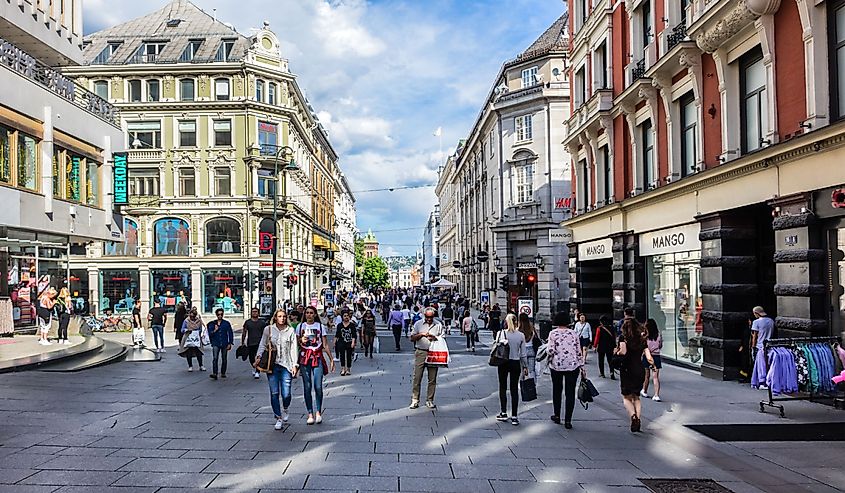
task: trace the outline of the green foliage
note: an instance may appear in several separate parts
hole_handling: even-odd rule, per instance
[[[385,263],[380,257],[372,257],[364,261],[363,268],[363,272],[361,278],[361,283],[364,287],[371,288],[375,288],[379,287],[384,288],[389,288],[389,277],[387,265]]]
[[[360,280],[363,273],[364,265],[365,261],[364,252],[364,245],[363,240],[360,236],[356,236],[354,245],[355,259],[355,264],[356,278]]]

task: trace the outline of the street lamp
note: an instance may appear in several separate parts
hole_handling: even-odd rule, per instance
[[[543,270],[544,270],[544,258],[538,253],[535,258],[535,262],[538,269]]]
[[[277,147],[274,156],[274,178],[276,185],[273,195],[273,238],[272,261],[272,293],[274,306],[278,308],[277,285],[277,261],[278,239],[278,196],[280,188],[279,177],[279,158],[282,153],[286,153],[291,156],[290,159],[284,169],[285,171],[297,169],[293,159],[293,149],[288,146]],[[261,147],[261,151],[270,146],[266,144]]]

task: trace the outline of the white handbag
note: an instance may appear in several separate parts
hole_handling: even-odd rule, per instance
[[[201,335],[199,330],[195,330],[188,333],[185,337],[184,344],[183,342],[184,347],[193,348],[200,348],[202,344]]]

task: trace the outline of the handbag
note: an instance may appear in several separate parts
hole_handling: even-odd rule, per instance
[[[248,359],[249,351],[248,347],[246,345],[242,344],[241,343],[236,350],[236,358],[239,358],[245,361]]]
[[[537,399],[536,384],[535,380],[532,378],[527,378],[520,381],[521,397],[523,402],[529,402]]]
[[[625,355],[614,354],[611,358],[609,365],[612,371],[613,370],[621,371],[625,360]]]
[[[203,326],[200,332],[201,336],[201,342],[203,346],[207,346],[210,345],[210,340],[208,332],[206,327],[204,326]]]
[[[269,336],[264,351],[256,363],[256,368],[259,372],[266,373],[272,373],[273,371],[275,362],[277,358],[277,352],[278,350],[276,346]]]
[[[491,352],[488,364],[491,366],[501,366],[507,363],[509,358],[509,349],[506,336],[502,341],[503,332],[499,332],[497,339]]]
[[[188,333],[183,342],[183,346],[187,348],[200,348],[202,344],[201,336],[199,330],[193,330]]]
[[[579,401],[584,408],[586,410],[591,402],[593,402],[593,396],[589,388],[586,377],[581,379],[577,393],[577,397]]]
[[[448,366],[451,360],[449,350],[445,338],[440,337],[431,342],[426,359],[425,364],[429,366]]]

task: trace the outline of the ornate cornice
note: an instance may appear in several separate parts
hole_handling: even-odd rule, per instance
[[[699,34],[696,38],[696,42],[700,49],[707,53],[712,53],[756,19],[763,15],[774,14],[779,8],[781,0],[740,0],[733,8],[724,15],[710,28]]]

